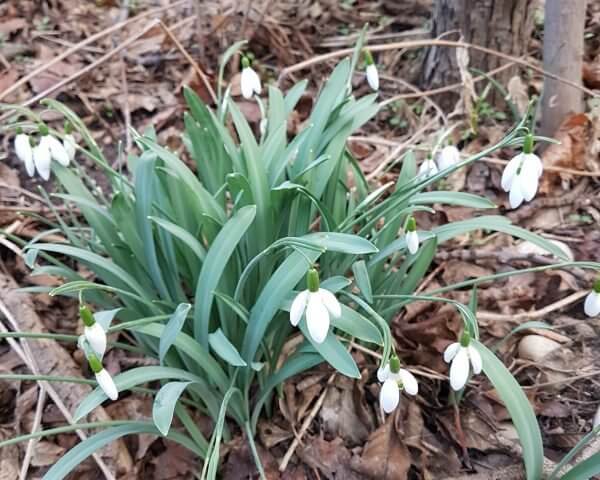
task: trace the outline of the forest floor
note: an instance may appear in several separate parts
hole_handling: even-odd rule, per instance
[[[200,2],[198,18],[189,0],[131,0],[125,8],[114,0],[83,2],[76,0],[8,0],[0,3],[0,98],[7,103],[25,103],[47,91],[77,112],[117,166],[131,144],[129,127],[141,131],[153,125],[160,143],[185,156],[181,136],[184,105],[181,86],[190,84],[205,101],[211,99],[186,51],[213,82],[217,78],[219,56],[235,41],[248,38],[262,79],[275,82],[281,70],[318,55],[354,45],[359,30],[368,21],[374,44],[427,38],[431,1],[358,0],[324,1]],[[376,358],[357,348],[353,353],[363,377],[356,381],[334,375],[324,365],[286,383],[272,417],[259,423],[260,454],[270,479],[410,479],[487,478],[520,460],[518,441],[507,412],[486,379],[474,377],[458,409],[449,404],[447,370],[440,353],[459,333],[460,319],[451,307],[418,303],[399,313],[392,326],[400,355],[419,377],[421,394],[413,400],[405,399],[395,414],[383,422],[377,404]],[[547,458],[555,462],[590,430],[600,399],[600,319],[585,318],[581,301],[594,279],[579,269],[521,275],[479,288],[478,316],[486,345],[499,345],[497,352],[526,391],[539,419]],[[516,152],[506,149],[450,176],[442,187],[485,195],[498,205],[497,212],[561,245],[576,260],[600,261],[600,187],[598,183],[599,159],[598,104],[590,101],[585,114],[571,116],[556,134],[563,144],[543,151],[546,170],[537,199],[515,211],[508,210],[507,196],[500,187],[501,168]],[[508,106],[479,103],[477,135],[468,135],[463,98],[470,93],[460,83],[442,97],[416,91],[424,49],[384,51],[377,56],[382,82],[380,95],[386,106],[349,144],[365,173],[383,182],[395,179],[396,167],[379,176],[379,170],[412,148],[422,160],[442,129],[453,128],[452,138],[466,155],[497,141],[512,124]],[[432,270],[419,289],[423,292],[454,282],[515,268],[542,265],[553,260],[526,243],[518,243],[505,235],[480,233],[441,245]],[[71,334],[79,328],[76,302],[30,293],[31,304],[16,304],[8,286],[58,286],[57,277],[30,275],[17,245],[3,236],[0,240],[0,306],[12,306],[12,320],[2,308],[1,322],[20,322],[27,315],[31,328]],[[28,241],[46,228],[42,218],[55,218],[38,187],[53,192],[52,184],[29,179],[15,157],[9,137],[0,135],[0,228]],[[109,458],[128,472],[121,478],[192,479],[198,460],[176,446],[155,437],[140,436],[120,442]],[[36,424],[48,429],[66,423],[60,409],[34,382],[0,381],[0,440],[31,431]],[[32,453],[26,478],[38,478],[78,440],[76,434],[62,434],[42,441],[29,453],[26,444],[0,449],[0,480],[16,478],[25,457]],[[292,135],[306,118],[320,86],[337,60],[331,59],[292,73],[283,81],[283,89],[302,78],[309,78],[309,87],[288,130]],[[589,7],[586,29],[585,80],[590,88],[600,87],[599,40],[600,8]],[[223,447],[223,480],[248,478],[254,464],[241,434]],[[149,417],[151,398],[132,394],[103,409],[112,418]],[[542,77],[525,68],[516,71],[510,94],[517,106],[541,89]],[[418,218],[422,228],[473,216],[472,209],[448,207]],[[4,340],[0,344],[0,373],[28,373],[25,363]],[[47,342],[51,354],[73,364],[76,376],[85,371],[83,359],[73,346]],[[107,368],[113,373],[146,362],[130,353],[112,349],[107,357]],[[226,72],[245,115],[257,129],[260,114],[256,103],[243,101],[239,93],[239,76],[235,68]],[[528,63],[539,66],[541,48],[539,26],[530,40]],[[102,478],[94,458],[78,467],[77,479]],[[21,84],[18,80],[70,48],[75,51]],[[543,321],[555,328],[527,328],[501,342],[515,327],[528,321]],[[82,41],[121,22],[129,22],[84,45]],[[77,404],[76,392],[64,390],[63,405]],[[450,294],[456,299],[468,303],[469,291]],[[367,88],[361,73],[356,75],[356,89]],[[475,83],[480,96],[489,82]],[[151,21],[159,17],[168,30]],[[440,99],[453,108],[441,108]],[[60,81],[76,77],[61,87]]]

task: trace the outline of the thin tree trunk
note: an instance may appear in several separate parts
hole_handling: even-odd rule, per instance
[[[435,0],[432,18],[433,37],[441,36],[455,38],[462,36],[464,41],[487,47],[508,54],[518,56],[525,54],[533,28],[534,0]],[[442,47],[431,47],[426,53],[422,72],[421,85],[426,88],[436,88],[456,82],[460,80],[455,50]],[[497,57],[488,55],[482,52],[470,51],[470,66],[483,71],[488,71],[497,67],[506,62]],[[516,67],[504,71],[495,77],[504,86],[517,71]],[[487,99],[494,104],[499,104],[502,100],[500,95],[493,95]]]
[[[584,40],[584,30],[586,6],[586,0],[546,0],[545,11],[544,40],[543,56],[544,60],[544,69],[578,84],[582,83],[582,63]],[[569,113],[578,113],[582,111],[583,105],[582,91],[571,86],[549,78],[545,78],[544,82],[542,102],[542,131],[544,135],[552,136]]]

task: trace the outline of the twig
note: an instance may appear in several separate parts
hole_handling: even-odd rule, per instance
[[[43,409],[46,399],[46,391],[43,385],[40,384],[39,389],[38,401],[36,406],[35,415],[31,430],[31,433],[34,433],[40,428]],[[21,480],[26,480],[28,471],[33,454],[34,447],[38,443],[39,439],[37,438],[32,438],[27,445],[26,451],[22,465],[19,478]]]
[[[20,79],[18,81],[2,92],[0,92],[0,100],[10,94],[36,76],[55,65],[67,57],[88,45],[128,25],[148,17],[174,8],[187,3],[188,0],[180,0],[171,4],[145,12],[122,23],[118,23],[99,32],[89,37],[73,46],[46,63],[42,65]]]
[[[525,320],[530,320],[544,317],[550,313],[570,305],[576,302],[587,295],[589,291],[578,291],[564,298],[541,309],[523,313],[509,314],[508,315],[485,311],[478,311],[477,314],[478,319],[483,320],[514,322],[519,322]]]
[[[33,374],[39,374],[39,370],[26,340],[21,339],[22,348],[16,340],[10,337],[5,339],[15,352],[27,366]],[[39,381],[40,386],[43,387],[66,419],[68,423],[72,424],[76,423],[60,397],[52,385],[46,381]],[[105,463],[96,452],[91,454],[107,480],[115,480],[115,478]],[[0,300],[0,311],[10,323],[14,331],[20,331],[18,324],[2,300]],[[82,430],[77,430],[76,432],[83,442],[87,437],[86,433]],[[0,321],[0,331],[5,332],[9,331],[2,321]]]
[[[435,39],[418,40],[375,45],[370,45],[369,48],[372,52],[402,49],[410,49],[431,46],[438,46],[456,48],[463,48],[475,50],[498,57],[528,68],[538,73],[576,88],[594,97],[600,97],[600,94],[569,80],[557,75],[555,75],[523,59],[484,47],[466,42]],[[328,60],[352,54],[353,48],[347,48],[336,51],[316,56],[286,68],[281,71],[278,81],[279,84],[284,77],[292,73],[303,69],[309,66]]]

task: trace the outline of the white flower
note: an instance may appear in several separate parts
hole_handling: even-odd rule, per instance
[[[584,307],[585,314],[590,317],[594,317],[600,315],[600,292],[596,291],[595,287],[587,296],[585,300]]]
[[[67,154],[70,161],[74,159],[76,151],[76,142],[74,136],[69,133],[64,135],[63,142],[63,146]]]
[[[410,231],[406,233],[406,244],[408,249],[410,253],[414,255],[418,251],[419,245],[419,239],[418,235],[416,231]]]
[[[438,168],[435,163],[431,158],[427,158],[419,167],[418,176],[423,176],[426,178],[436,175],[438,172]]]
[[[325,289],[319,288],[319,281],[318,272],[312,267],[307,274],[307,284],[308,288],[297,295],[292,303],[290,311],[290,321],[293,326],[297,326],[305,312],[308,331],[311,337],[315,343],[322,343],[325,339],[328,333],[330,324],[330,315],[336,318],[341,317],[341,308],[340,304],[333,293]]]
[[[33,147],[33,161],[36,169],[38,173],[44,180],[48,180],[50,176],[51,153],[47,146],[40,143],[37,146]]]
[[[99,357],[103,356],[106,350],[107,342],[107,338],[106,333],[102,327],[97,321],[93,325],[84,327],[84,333],[85,337],[89,343],[93,350]]]
[[[524,201],[531,201],[534,197],[537,191],[540,178],[543,172],[543,163],[537,155],[530,153],[521,153],[516,156],[508,163],[503,172],[501,183],[503,190],[509,193],[509,201],[512,209],[517,208]]]
[[[41,137],[40,144],[46,147],[50,152],[51,158],[59,163],[64,166],[68,166],[70,162],[70,158],[68,153],[62,142],[53,136],[48,134]]]
[[[460,154],[458,149],[453,145],[448,145],[441,150],[436,159],[439,170],[444,170],[451,167],[460,162]]]
[[[99,372],[95,373],[96,380],[100,388],[103,390],[107,397],[114,401],[118,399],[118,391],[114,381],[106,369],[102,368]]]
[[[33,159],[33,150],[30,141],[30,137],[26,134],[22,133],[18,133],[15,138],[14,142],[14,146],[17,157],[24,163],[28,175],[31,177],[35,174],[35,167]]]
[[[372,90],[378,91],[379,87],[379,78],[377,69],[374,63],[366,66],[366,75],[367,81]]]
[[[464,387],[468,379],[471,366],[475,374],[479,374],[482,369],[482,360],[478,351],[471,345],[463,346],[462,343],[456,342],[448,346],[444,353],[444,361],[450,364],[450,383],[453,390],[458,391]]]
[[[405,369],[398,367],[397,373],[391,372],[389,363],[383,368],[379,368],[377,372],[377,377],[379,381],[383,383],[380,391],[379,402],[384,411],[389,414],[395,410],[399,403],[400,397],[400,387],[408,394],[415,395],[418,393],[418,383],[412,373]]]
[[[251,99],[254,94],[260,95],[261,91],[262,91],[260,78],[254,70],[249,66],[245,66],[242,71],[241,76],[241,87],[242,95],[247,99]]]

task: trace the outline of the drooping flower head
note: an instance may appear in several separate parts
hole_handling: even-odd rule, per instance
[[[40,136],[38,144],[32,148],[32,153],[33,167],[25,158],[26,167],[28,173],[31,177],[36,170],[42,179],[48,180],[50,176],[51,166],[51,161],[54,160],[64,166],[68,166],[70,162],[70,157],[68,152],[64,145],[59,140],[49,133],[49,128],[43,122],[37,126]],[[24,148],[24,140],[20,140],[23,144],[22,148]]]
[[[260,79],[257,73],[250,67],[250,60],[246,56],[242,56],[242,70],[240,82],[241,84],[241,89],[243,97],[247,99],[251,99],[254,94],[260,95],[262,90],[261,83]]]
[[[35,167],[33,157],[32,138],[23,132],[21,128],[17,128],[14,144],[15,152],[20,161],[24,162],[27,173],[31,178],[35,173]]]
[[[84,325],[84,335],[91,347],[98,357],[102,358],[106,350],[107,340],[106,332],[100,324],[96,322],[90,309],[86,305],[81,305],[79,311],[80,317]]]
[[[63,140],[63,146],[67,154],[70,161],[74,159],[76,151],[76,142],[74,137],[72,133],[73,128],[70,122],[65,122],[64,129],[65,134]]]
[[[592,289],[585,299],[584,308],[586,315],[593,317],[600,315],[600,277],[594,283]]]
[[[378,72],[371,53],[368,49],[364,49],[363,52],[365,60],[366,66],[366,75],[367,81],[372,90],[378,91],[379,87],[379,77]]]
[[[421,177],[428,178],[437,174],[439,170],[434,160],[432,158],[430,153],[424,162],[419,166],[418,176]]]
[[[533,153],[533,135],[527,134],[524,141],[523,148],[523,152],[519,154],[509,161],[503,172],[501,181],[501,185],[505,192],[509,192],[509,202],[512,209],[516,208],[520,206],[523,201],[531,201],[534,197],[537,191],[539,183],[539,179],[543,172],[543,165],[541,159]]]
[[[482,359],[479,353],[471,343],[471,337],[466,330],[462,335],[460,341],[450,344],[446,349],[444,353],[444,361],[450,364],[450,383],[453,390],[458,391],[465,386],[469,376],[471,367],[474,374],[479,374],[482,370]]]
[[[456,146],[452,145],[447,145],[439,153],[436,158],[437,166],[440,171],[451,167],[460,162],[460,153]]]
[[[416,220],[412,215],[407,222],[405,238],[407,247],[409,251],[413,255],[417,253],[419,246],[419,239],[418,234],[416,230]]]
[[[398,357],[394,354],[390,358],[389,362],[383,368],[379,368],[377,372],[377,379],[383,384],[380,391],[379,401],[382,408],[388,414],[394,411],[399,404],[400,396],[400,390],[404,390],[408,395],[416,395],[418,392],[418,384],[413,374],[407,370],[402,368]]]
[[[105,370],[101,362],[93,353],[88,356],[88,362],[92,371],[94,372],[98,386],[102,389],[106,396],[112,400],[117,400],[118,396],[118,390],[112,378],[109,373]]]
[[[290,323],[296,327],[305,313],[307,327],[312,340],[316,343],[322,343],[325,339],[328,333],[330,324],[330,315],[336,318],[341,317],[341,307],[336,297],[329,291],[320,287],[319,276],[318,272],[315,268],[311,268],[307,273],[307,289],[301,292],[297,295],[292,303],[290,311]]]

